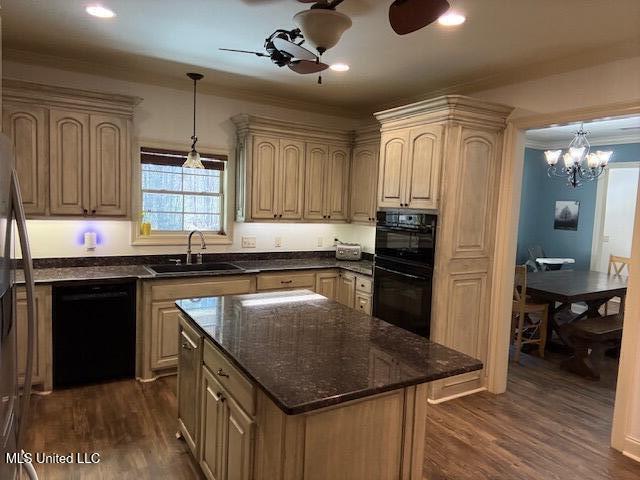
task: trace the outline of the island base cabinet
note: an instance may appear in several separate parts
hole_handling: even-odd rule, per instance
[[[184,319],[180,318],[179,325],[179,354],[178,385],[178,422],[179,430],[193,454],[197,456],[199,427],[198,417],[199,413],[198,391],[200,384],[201,365],[203,360],[202,336],[197,333]]]
[[[254,472],[254,480],[270,480],[274,479],[291,480],[422,480],[425,434],[427,386],[423,384],[402,389],[304,414],[286,416],[262,391],[258,392]]]
[[[213,374],[207,367],[203,367],[202,385],[201,424],[201,452],[200,465],[206,477],[211,480],[252,480],[253,438],[254,421],[238,404],[233,398],[216,379]]]

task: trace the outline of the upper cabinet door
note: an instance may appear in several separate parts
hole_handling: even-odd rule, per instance
[[[404,206],[405,200],[405,183],[404,173],[408,147],[408,140],[409,134],[408,130],[399,130],[401,131],[386,132],[382,134],[381,140],[379,170],[378,207],[400,207]]]
[[[19,181],[25,213],[29,215],[46,215],[46,199],[47,193],[48,165],[49,161],[48,146],[47,113],[45,109],[38,106],[5,104],[3,110],[3,131],[11,140],[14,148],[15,166]]]
[[[317,144],[307,144],[306,149],[305,201],[304,204],[304,218],[308,220],[322,220],[327,218],[328,214],[325,209],[324,195],[326,190],[325,183],[325,172],[328,167],[329,159],[329,149],[327,145]]]
[[[328,220],[346,220],[348,215],[349,164],[349,152],[347,148],[331,146],[329,150],[329,158],[328,169],[325,174],[326,175],[325,188],[325,196],[326,204],[325,209]]]
[[[126,216],[128,212],[129,185],[128,154],[128,142],[127,120],[119,117],[100,115],[90,115],[90,144],[91,148],[90,163],[91,192],[89,209],[91,215],[108,216]]]
[[[278,206],[278,219],[301,220],[303,215],[304,195],[305,159],[305,153],[304,142],[298,141],[281,139],[280,142],[280,158],[279,167],[280,171],[278,176],[281,180],[281,186],[278,190],[279,205]]]
[[[376,191],[378,166],[376,145],[363,145],[354,148],[351,166],[350,201],[350,218],[352,222],[369,223],[375,221],[376,207]]]
[[[428,125],[410,129],[408,160],[406,164],[406,194],[405,201],[410,208],[433,209],[437,208],[440,173],[443,127],[439,125]]]
[[[253,219],[273,219],[278,217],[277,207],[278,175],[279,140],[276,138],[256,136],[253,140],[252,169],[252,190],[251,213]]]
[[[50,109],[50,213],[56,215],[80,215],[88,213],[89,205],[89,115],[79,112]]]

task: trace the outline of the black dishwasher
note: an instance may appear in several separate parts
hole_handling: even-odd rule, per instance
[[[95,283],[77,285],[61,285],[53,287],[53,316],[52,320],[53,348],[53,383],[56,388],[93,383],[122,378],[132,378],[135,374],[135,357],[136,317],[135,282]]]

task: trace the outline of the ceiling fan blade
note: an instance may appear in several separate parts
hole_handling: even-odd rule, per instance
[[[305,48],[282,38],[275,37],[272,41],[275,48],[279,51],[284,53],[297,60],[315,60],[316,56],[315,54]]]
[[[259,52],[243,50],[234,49],[220,48],[219,49],[219,50],[233,52],[243,53],[252,54],[261,57],[269,57],[269,55]]]
[[[287,66],[293,71],[300,74],[308,74],[317,73],[326,70],[330,66],[326,64],[321,62],[306,60],[296,60],[296,61],[289,62]]]
[[[392,27],[395,32],[400,35],[404,35],[418,30],[432,23],[436,20],[450,8],[450,3],[446,0],[395,0],[390,7],[389,12],[389,20]]]

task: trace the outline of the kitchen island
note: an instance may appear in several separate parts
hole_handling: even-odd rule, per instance
[[[176,303],[181,312],[181,345],[178,382],[179,430],[208,478],[333,480],[422,479],[428,382],[480,369],[482,365],[479,361],[374,318],[343,306],[308,290],[290,291],[181,300]]]

